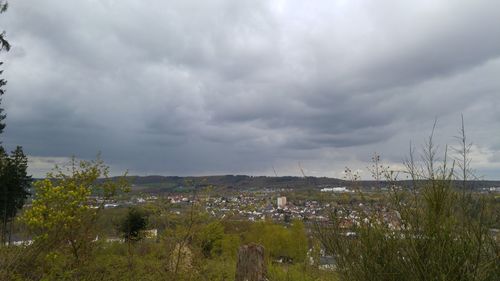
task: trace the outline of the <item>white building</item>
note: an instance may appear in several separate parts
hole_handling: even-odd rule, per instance
[[[336,193],[350,192],[350,190],[349,190],[345,187],[326,187],[328,188],[323,188],[322,187],[321,192],[338,192]]]
[[[277,207],[283,209],[286,205],[287,201],[285,196],[281,196],[283,197],[278,197],[277,200]]]

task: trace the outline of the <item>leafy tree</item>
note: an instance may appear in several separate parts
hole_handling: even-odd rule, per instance
[[[6,154],[2,147],[0,147],[0,178],[2,199],[0,201],[0,213],[2,224],[1,228],[2,232],[1,242],[5,242],[7,239],[7,232],[9,232],[9,243],[11,231],[8,228],[12,229],[13,223],[13,219],[16,215],[18,210],[22,208],[25,200],[29,194],[28,190],[31,183],[31,177],[27,175],[27,158],[24,154],[21,147],[17,147],[10,155]],[[7,227],[8,223],[10,227]]]
[[[306,258],[308,247],[308,243],[305,228],[303,222],[299,220],[294,220],[291,226],[290,231],[290,246],[291,256],[295,262],[300,262],[305,260]]]
[[[129,208],[126,216],[122,222],[119,229],[126,241],[138,241],[143,238],[141,234],[142,231],[145,230],[148,222],[147,216],[142,212],[136,208]]]
[[[132,243],[140,240],[144,237],[142,231],[146,229],[147,223],[147,218],[146,214],[135,207],[128,208],[127,214],[120,225],[119,230],[122,234],[127,244],[128,248],[128,263],[129,269],[133,269],[133,258]]]
[[[197,238],[198,238],[201,249],[204,257],[211,257],[215,255],[220,255],[222,252],[222,240],[224,237],[224,227],[219,221],[210,223],[203,228],[199,233]]]
[[[264,246],[266,250],[266,254],[273,260],[280,259],[290,261],[295,263],[304,261],[307,251],[307,239],[303,223],[299,221],[294,221],[290,229],[280,225],[267,221],[265,222],[258,222],[253,224],[250,230],[246,235],[245,243],[249,243],[251,242],[260,244]]]
[[[109,178],[109,168],[99,159],[92,161],[76,161],[74,157],[69,168],[65,169],[56,166],[53,172],[48,173],[46,179],[34,182],[35,197],[30,208],[24,212],[21,219],[25,222],[35,237],[35,243],[44,244],[53,249],[69,250],[77,262],[80,258],[82,253],[87,253],[91,246],[91,242],[96,236],[96,221],[105,203],[120,191],[127,191],[128,185],[124,177],[118,180]]]

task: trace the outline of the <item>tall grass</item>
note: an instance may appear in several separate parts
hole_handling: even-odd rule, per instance
[[[381,171],[385,177],[385,184],[392,187],[387,199],[389,209],[395,214],[400,225],[396,229],[384,220],[379,213],[358,211],[359,221],[349,229],[342,228],[343,215],[333,211],[331,223],[318,225],[314,231],[326,250],[336,258],[337,271],[341,280],[363,281],[372,280],[500,280],[500,265],[499,244],[489,232],[498,214],[498,207],[491,196],[472,192],[468,187],[468,179],[472,177],[469,158],[470,146],[466,141],[464,127],[462,122],[461,148],[455,150],[457,155],[453,158],[449,157],[447,146],[444,150],[442,160],[437,160],[438,150],[433,140],[433,132],[427,140],[419,161],[416,161],[415,150],[411,147],[405,171],[412,179],[410,186],[400,189],[401,182],[396,179],[394,172],[387,170]],[[348,231],[356,233],[356,235],[345,235]]]

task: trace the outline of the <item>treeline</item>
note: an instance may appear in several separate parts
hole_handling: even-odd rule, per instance
[[[349,186],[351,184],[349,180],[323,177],[277,177],[233,175],[217,176],[184,177],[174,176],[130,176],[126,179],[133,185],[132,192],[158,193],[181,192],[190,192],[194,189],[210,186],[223,189],[232,190],[257,190],[267,188],[282,189],[280,188],[290,189],[295,191],[318,190],[324,187]],[[368,191],[387,190],[393,183],[383,179],[379,181],[369,180],[362,180],[358,181],[358,186],[364,190]],[[467,188],[473,191],[479,191],[493,187],[500,187],[500,181],[473,179],[475,180],[468,180],[466,184]],[[414,181],[410,179],[399,179],[397,185],[407,189],[411,188]],[[462,181],[458,180],[454,184],[462,184]],[[426,181],[424,179],[416,181]]]
[[[209,186],[228,189],[241,190],[272,188],[288,188],[292,189],[317,188],[321,185],[331,185],[336,186],[341,185],[345,185],[345,181],[334,178],[315,178],[293,177],[289,176],[279,177],[254,176],[240,175],[221,175],[219,176],[188,177],[168,176],[133,176],[129,177],[130,182],[134,185],[134,190],[144,192],[155,193],[170,192],[174,191],[179,192],[185,191],[189,192],[194,188],[201,188]],[[190,186],[186,186],[186,182],[192,183]]]

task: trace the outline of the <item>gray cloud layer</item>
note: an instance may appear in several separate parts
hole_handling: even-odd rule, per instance
[[[500,32],[499,1],[418,1],[413,3],[397,1],[274,1],[177,1],[49,0],[40,5],[26,0],[11,2],[10,10],[0,18],[14,47],[6,56],[5,77],[10,81],[4,103],[8,116],[8,127],[3,137],[6,145],[22,144],[42,171],[44,161],[51,164],[57,159],[74,154],[89,159],[99,151],[115,169],[129,169],[134,173],[187,174],[236,173],[271,174],[273,164],[280,174],[298,174],[297,162],[301,161],[309,174],[338,176],[345,165],[363,168],[373,151],[377,151],[390,162],[398,162],[403,158],[410,140],[419,141],[428,133],[435,117],[440,119],[438,136],[443,143],[452,141],[462,112],[465,116],[470,137],[476,142],[475,163],[480,173],[490,178],[500,178],[500,104]]]

